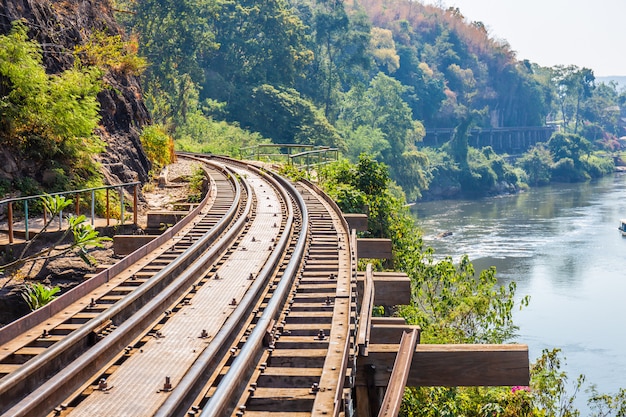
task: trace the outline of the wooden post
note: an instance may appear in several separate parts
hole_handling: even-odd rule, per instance
[[[133,196],[133,221],[135,226],[137,226],[138,208],[138,185],[136,184],[134,185]]]
[[[7,213],[8,219],[9,239],[9,243],[12,244],[14,243],[13,222],[13,209],[12,202],[9,202],[8,205]]]

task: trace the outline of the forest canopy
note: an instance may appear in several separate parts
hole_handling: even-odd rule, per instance
[[[507,41],[492,38],[483,23],[468,21],[458,8],[444,9],[407,0],[316,1],[312,0],[274,0],[262,2],[222,0],[152,0],[137,2],[118,0],[118,9],[132,12],[119,14],[129,35],[139,39],[139,53],[150,61],[143,75],[147,103],[156,122],[167,129],[180,146],[189,149],[225,149],[214,141],[189,132],[210,132],[212,123],[225,123],[275,143],[310,144],[336,147],[353,163],[364,152],[389,166],[391,176],[413,200],[422,196],[437,197],[456,191],[475,196],[516,190],[528,183],[527,163],[514,167],[485,156],[485,152],[464,150],[466,139],[475,129],[558,126],[564,134],[579,134],[590,142],[593,150],[617,151],[621,146],[619,139],[625,132],[619,113],[624,112],[625,94],[611,84],[596,84],[592,70],[573,66],[548,68],[518,59]],[[427,130],[455,129],[455,136],[445,148],[426,149],[421,141]],[[594,176],[583,173],[565,175],[558,175],[529,180],[533,185],[557,178],[576,180]],[[559,172],[565,165],[548,167]],[[551,154],[553,165],[561,159]],[[605,172],[594,166],[591,173]]]

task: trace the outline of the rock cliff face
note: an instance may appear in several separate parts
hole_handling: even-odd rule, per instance
[[[12,20],[24,19],[29,27],[29,36],[43,45],[43,58],[48,73],[52,74],[61,72],[73,66],[74,60],[72,52],[76,46],[84,43],[93,31],[105,31],[113,36],[121,32],[115,21],[109,0],[0,0],[0,33],[4,34],[10,32]],[[150,165],[140,144],[139,135],[141,127],[149,122],[149,115],[141,97],[139,81],[136,77],[121,73],[111,71],[104,76],[105,88],[97,95],[101,108],[101,122],[97,133],[107,145],[104,154],[94,156],[101,164],[106,183],[115,183],[136,181],[147,182]],[[11,179],[18,175],[33,174],[37,167],[24,166],[28,163],[18,159],[5,150],[0,149],[0,178]]]

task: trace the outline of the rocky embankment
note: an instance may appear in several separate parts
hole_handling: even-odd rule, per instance
[[[70,68],[75,64],[73,52],[76,46],[84,44],[93,32],[100,31],[112,35],[119,34],[121,30],[114,18],[110,2],[106,0],[70,0],[60,1],[38,0],[0,0],[0,33],[5,34],[10,31],[12,21],[22,19],[29,28],[29,37],[38,41],[42,45],[44,64],[48,73],[55,74]],[[138,77],[121,72],[109,70],[104,76],[105,88],[97,95],[100,104],[101,122],[97,133],[106,145],[106,151],[100,155],[94,156],[101,164],[106,183],[119,183],[136,181],[147,182],[150,164],[141,146],[139,138],[141,128],[151,120],[143,102]],[[0,178],[10,181],[19,177],[37,178],[42,176],[41,168],[31,161],[24,160],[0,146]]]

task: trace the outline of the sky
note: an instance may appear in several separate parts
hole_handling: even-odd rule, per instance
[[[426,0],[422,3],[450,7],[458,7],[463,15],[470,21],[480,21],[486,26],[491,37],[498,39],[505,39],[516,53],[519,60],[527,59],[542,66],[573,65],[592,69],[596,77],[601,76],[626,76],[626,0]]]

